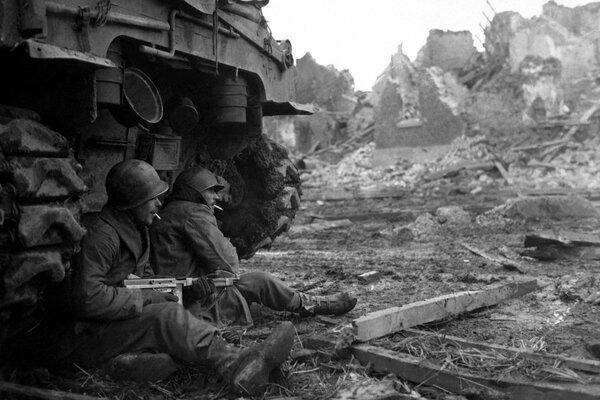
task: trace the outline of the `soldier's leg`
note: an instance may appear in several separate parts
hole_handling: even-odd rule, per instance
[[[120,354],[139,351],[153,351],[166,353],[177,359],[194,363],[198,363],[203,361],[198,354],[198,350],[208,346],[212,341],[216,331],[215,327],[195,317],[178,304],[174,303],[159,303],[145,306],[140,316],[136,318],[105,323],[93,323],[86,329],[82,343],[69,358],[81,366],[97,365],[105,362]]]
[[[301,302],[299,294],[296,290],[292,289],[279,279],[268,273],[259,271],[242,274],[236,286],[248,303],[258,303],[278,311],[298,311],[301,306]]]
[[[291,323],[284,323],[277,327],[263,343],[242,350],[229,345],[218,336],[215,327],[195,317],[180,305],[175,303],[160,303],[146,306],[139,318],[96,325],[99,329],[86,332],[89,336],[72,355],[72,362],[80,361],[78,365],[98,365],[122,353],[152,350],[167,354],[177,359],[196,364],[212,367],[222,375],[237,392],[255,394],[260,393],[268,382],[271,371],[279,366],[287,359],[294,341],[294,329]]]
[[[236,285],[248,303],[256,302],[278,311],[287,311],[296,312],[307,315],[322,314],[329,314],[338,315],[343,314],[353,309],[356,304],[357,299],[346,292],[325,296],[314,296],[299,292],[292,289],[283,282],[270,274],[263,272],[253,272],[241,275],[239,281]]]

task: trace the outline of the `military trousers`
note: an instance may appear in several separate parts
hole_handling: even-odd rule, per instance
[[[74,363],[84,368],[99,366],[120,354],[145,351],[150,352],[166,353],[176,359],[195,364],[204,364],[205,360],[203,356],[217,331],[215,327],[207,322],[197,318],[179,304],[174,302],[145,305],[140,316],[129,319],[106,322],[91,322],[75,323],[71,332],[62,338],[62,346],[72,346],[60,364]]]

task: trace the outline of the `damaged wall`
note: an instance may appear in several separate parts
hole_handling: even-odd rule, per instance
[[[419,52],[415,64],[418,68],[439,67],[444,71],[459,70],[467,66],[478,53],[474,45],[472,34],[468,31],[444,31],[436,29],[430,30],[426,44]]]
[[[296,61],[296,74],[295,87],[298,102],[317,105],[320,110],[312,116],[268,117],[264,119],[264,130],[267,135],[290,148],[303,152],[315,150],[317,146],[324,147],[341,139],[346,135],[345,122],[358,106],[358,100],[354,92],[354,79],[347,69],[340,71],[331,65],[325,66],[318,64],[311,54],[308,53]]]
[[[403,53],[401,45],[390,63],[373,88],[375,107],[376,149],[385,149],[400,147],[414,147],[447,144],[462,133],[463,128],[461,120],[452,112],[460,113],[464,106],[463,102],[455,97],[466,94],[466,89],[461,89],[452,74],[446,74],[437,67],[426,69],[417,69]]]
[[[535,122],[541,122],[548,118],[554,118],[565,114],[567,110],[565,109],[564,100],[563,87],[561,75],[562,68],[561,63],[558,59],[552,57],[544,59],[538,56],[529,55],[524,58],[519,67],[519,72],[523,77],[522,89],[525,102],[528,106],[526,110],[526,116]]]
[[[600,68],[600,49],[599,45],[600,35],[600,3],[596,2],[583,6],[571,8],[562,6],[550,1],[544,5],[542,15],[528,20],[513,12],[497,13],[486,33],[486,48],[489,57],[508,61],[512,73],[525,73],[528,82],[532,83],[531,68],[522,69],[525,58],[537,57],[537,69],[544,70],[557,60],[560,65],[560,74],[535,73],[539,82],[534,85],[524,86],[528,110],[524,113],[525,117],[535,113],[533,101],[539,97],[545,104],[547,117],[557,117],[585,106],[585,99],[597,87],[596,76]]]

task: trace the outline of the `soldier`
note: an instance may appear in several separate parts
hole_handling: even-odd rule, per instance
[[[239,264],[236,249],[218,228],[217,221],[213,213],[215,204],[219,199],[219,193],[224,187],[210,171],[201,167],[194,167],[181,173],[174,182],[172,194],[168,197],[166,206],[161,211],[161,219],[151,226],[151,264],[158,275],[182,277],[200,277],[184,296],[184,303],[195,315],[209,320],[219,326],[234,324],[244,325],[253,323],[247,308],[249,303],[260,303],[274,310],[295,312],[306,315],[323,314],[339,315],[348,312],[355,306],[357,299],[344,292],[327,296],[314,296],[291,289],[280,280],[265,272],[252,272],[239,275]],[[215,288],[210,279],[215,277],[239,277],[239,281],[229,288]]]
[[[261,344],[242,350],[231,346],[222,339],[213,325],[195,317],[181,306],[174,295],[157,291],[124,288],[122,283],[131,273],[145,278],[152,274],[149,264],[149,243],[148,226],[152,223],[161,204],[158,197],[167,191],[169,185],[161,180],[152,166],[143,161],[131,159],[116,164],[109,172],[106,179],[108,202],[83,240],[74,271],[71,293],[72,305],[78,320],[69,324],[69,334],[64,336],[58,348],[67,349],[64,360],[85,367],[96,366],[112,359],[124,364],[116,368],[129,368],[134,374],[137,368],[150,369],[152,357],[138,358],[124,354],[145,351],[165,353],[174,359],[215,368],[238,392],[255,394],[260,392],[268,382],[269,373],[280,365],[289,355],[294,339],[294,329],[291,323],[283,323]]]

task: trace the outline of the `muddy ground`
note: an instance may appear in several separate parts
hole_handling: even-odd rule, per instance
[[[328,294],[346,290],[359,298],[356,308],[345,316],[303,318],[287,313],[275,312],[259,307],[252,307],[257,327],[240,332],[243,346],[261,340],[278,321],[289,319],[294,321],[298,335],[294,350],[301,350],[305,339],[312,335],[337,334],[342,326],[353,319],[370,312],[464,290],[477,290],[518,278],[535,277],[543,287],[531,294],[445,321],[418,328],[479,341],[577,357],[594,358],[586,349],[586,342],[596,338],[600,329],[600,307],[583,302],[567,283],[578,277],[594,276],[599,268],[598,261],[568,258],[563,260],[543,262],[519,258],[528,269],[525,275],[506,269],[466,250],[460,243],[466,243],[493,254],[516,252],[522,250],[525,233],[542,229],[564,229],[580,232],[596,232],[598,220],[533,221],[529,222],[476,217],[505,201],[508,196],[492,195],[471,196],[451,195],[433,198],[415,197],[334,201],[305,201],[296,219],[296,227],[275,242],[270,251],[262,251],[241,264],[244,271],[264,270],[274,274],[295,288],[315,294]],[[430,399],[456,399],[443,390],[404,381],[394,376],[381,377],[351,359],[339,359],[331,351],[321,351],[286,362],[282,373],[263,398],[290,398],[317,399],[343,398],[339,391],[348,386],[371,384],[382,379],[399,392]],[[210,371],[184,368],[168,382],[153,384],[117,383],[95,372],[81,371],[76,377],[42,379],[41,386],[121,399],[168,399],[237,398],[225,390]],[[411,240],[392,234],[393,228],[410,223],[425,211],[433,212],[441,205],[460,205],[471,211],[470,220],[460,224],[437,224]],[[559,373],[547,373],[541,378],[529,369],[512,368],[508,365],[490,365],[489,359],[486,366],[473,365],[471,372],[559,382],[580,380],[580,376],[566,377]],[[449,354],[413,341],[408,341],[401,335],[393,335],[376,341],[372,344],[418,355],[430,356],[437,362],[442,362]],[[328,230],[308,229],[301,233],[293,233],[320,222],[340,218],[354,219],[352,226]],[[358,275],[376,270],[380,276],[371,282],[360,281]]]
[[[317,217],[355,219],[352,226],[337,229],[289,234],[278,241],[270,251],[261,252],[242,266],[247,270],[267,270],[297,288],[308,288],[316,294],[348,290],[360,298],[356,308],[346,316],[333,319],[305,319],[298,326],[299,338],[317,333],[338,333],[341,325],[366,313],[460,291],[484,289],[490,285],[531,277],[537,278],[542,288],[531,294],[450,320],[420,328],[467,339],[576,357],[593,358],[584,345],[597,337],[600,326],[600,308],[580,301],[577,290],[572,290],[572,282],[578,279],[592,287],[594,283],[582,278],[594,275],[598,269],[598,261],[568,258],[547,262],[517,258],[528,268],[525,274],[508,270],[466,250],[460,243],[466,243],[493,254],[517,253],[523,249],[525,234],[541,230],[595,232],[598,226],[598,220],[519,221],[477,217],[505,201],[508,196],[496,195],[489,196],[446,196],[439,198],[370,199],[327,202],[304,202],[304,208],[297,218],[297,224],[304,225],[320,221]],[[463,224],[437,225],[417,239],[406,240],[390,234],[394,228],[408,223],[426,211],[434,212],[437,206],[459,205],[470,211],[471,221]],[[375,341],[376,345],[404,350],[406,346],[396,346],[405,339],[402,335]],[[420,388],[416,390],[427,398],[445,398],[444,392]],[[372,282],[362,282],[357,276],[370,271],[380,272],[380,278]],[[292,392],[298,396],[312,399],[309,388]],[[545,381],[562,381],[558,374],[543,376]],[[531,371],[517,371],[507,375],[529,375]],[[292,368],[290,382],[298,378]],[[317,380],[321,371],[310,372]],[[485,374],[490,372],[475,368],[475,372]],[[322,399],[334,395],[322,392]],[[533,375],[519,377],[541,379]],[[300,369],[310,370],[309,365]]]

